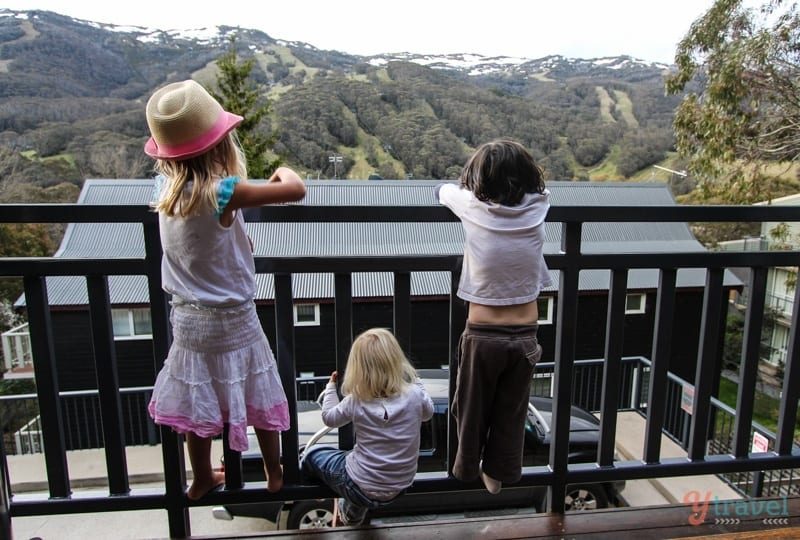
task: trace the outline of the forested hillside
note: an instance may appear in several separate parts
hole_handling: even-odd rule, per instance
[[[550,57],[512,64],[495,59],[467,68],[453,56],[425,66],[416,57],[361,57],[335,51],[321,51],[307,44],[281,42],[259,31],[219,27],[215,35],[204,39],[145,29],[109,27],[45,12],[0,10],[0,200],[30,200],[75,195],[68,188],[48,189],[66,182],[77,187],[86,178],[147,177],[151,164],[141,150],[147,134],[143,105],[153,89],[169,81],[192,77],[207,85],[215,84],[215,60],[225,53],[231,35],[235,35],[241,58],[255,59],[252,75],[272,102],[272,113],[264,130],[277,129],[279,138],[274,150],[285,162],[308,177],[365,179],[372,175],[388,178],[454,179],[474,146],[497,136],[514,137],[530,147],[551,180],[572,180],[669,179],[670,175],[651,167],[654,163],[681,168],[673,159],[672,115],[680,97],[665,97],[663,78],[666,66],[644,64],[629,58],[585,60]],[[343,157],[334,172],[333,155]]]

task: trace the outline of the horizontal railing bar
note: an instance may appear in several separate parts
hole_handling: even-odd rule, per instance
[[[26,204],[0,204],[0,223],[154,223],[158,221],[158,214],[154,212],[146,205],[124,205],[62,204],[58,203],[48,204]]]
[[[0,276],[4,277],[27,276],[62,276],[115,275],[145,275],[147,271],[147,261],[143,258],[80,258],[20,257],[18,258],[3,258],[0,267]]]
[[[549,268],[553,270],[572,266],[582,270],[595,269],[647,269],[670,268],[730,268],[768,266],[796,266],[800,264],[800,253],[791,251],[777,251],[751,252],[720,251],[712,252],[700,251],[696,252],[682,251],[637,253],[633,252],[593,254],[595,253],[581,253],[579,261],[564,254],[545,254],[544,256]]]
[[[673,205],[657,205],[625,206],[625,211],[620,213],[620,206],[593,206],[551,206],[546,218],[548,222],[712,222],[739,221],[800,221],[800,211],[797,207],[783,206]],[[435,206],[324,206],[284,205],[259,207],[254,215],[261,221],[285,222],[294,221],[319,222],[333,221],[354,222],[441,221],[457,221],[455,217],[447,208]],[[358,216],[353,215],[353,208],[358,210]]]
[[[551,206],[546,221],[553,222],[704,222],[749,221],[759,222],[776,221],[795,222],[800,221],[800,209],[796,206],[660,205],[626,206],[622,213],[619,205],[593,206]],[[444,206],[400,206],[314,205],[290,204],[266,206],[250,210],[246,213],[254,219],[273,222],[423,222],[458,221],[453,213]],[[146,205],[41,204],[27,204],[0,204],[0,223],[30,223],[155,222],[159,217]]]
[[[578,263],[563,254],[545,254],[545,259],[551,271],[570,267],[585,270],[683,268],[730,268],[764,266],[800,266],[800,254],[791,251],[741,252],[720,252],[611,253],[607,254],[582,254]],[[400,256],[378,255],[326,257],[255,257],[257,273],[331,273],[344,271],[353,272],[392,272],[453,271],[458,265],[459,255],[408,255]],[[23,275],[40,276],[133,275],[146,275],[147,264],[144,258],[93,259],[79,258],[24,257],[20,258],[4,258],[0,270],[0,277],[14,277]]]
[[[800,453],[783,456],[770,452],[752,453],[742,458],[737,458],[730,454],[709,455],[701,460],[691,461],[684,457],[663,459],[655,463],[646,463],[639,461],[622,461],[608,467],[598,467],[595,463],[573,464],[569,465],[568,478],[569,483],[596,483],[620,480],[627,480],[728,473],[791,469],[800,467]],[[520,486],[524,483],[527,475],[523,474]]]
[[[615,481],[752,471],[787,469],[800,467],[800,453],[782,457],[769,452],[752,454],[743,458],[737,458],[730,455],[711,455],[700,461],[689,461],[685,458],[666,458],[657,463],[646,464],[639,461],[619,461],[608,467],[599,467],[594,463],[570,464],[566,473],[567,484],[611,482]],[[12,517],[35,516],[45,514],[58,514],[157,509],[164,508],[166,497],[159,489],[133,489],[130,495],[110,497],[97,491],[76,492],[69,498],[56,500],[47,498],[46,494],[38,495],[16,495],[11,505]],[[321,498],[332,498],[335,494],[328,488],[317,484],[301,485],[287,485],[278,493],[272,494],[266,491],[264,482],[250,483],[239,489],[211,493],[199,501],[186,501],[188,506],[208,506],[218,504],[237,504],[291,500],[303,500]],[[431,473],[419,473],[407,493],[421,493],[451,491],[480,491],[485,489],[479,481],[467,484],[450,477],[444,471]],[[516,488],[548,485],[552,480],[554,473],[545,467],[525,467],[520,481],[507,487]]]
[[[430,255],[382,256],[367,255],[363,256],[331,257],[267,257],[255,256],[256,273],[331,273],[344,272],[348,273],[381,272],[393,273],[398,272],[407,272],[440,271],[447,272],[454,271],[459,265],[460,256],[452,255]]]
[[[15,495],[11,505],[12,517],[44,515],[153,509],[164,509],[168,497],[161,488],[135,488],[127,495],[116,495],[110,498],[106,491],[97,489],[75,492],[69,498],[57,499],[48,498],[45,493]],[[224,490],[207,494],[199,501],[185,500],[186,506],[204,507],[219,504],[263,503],[293,500],[335,497],[335,493],[328,488],[317,484],[300,485],[296,484],[287,484],[277,493],[268,493],[265,482],[250,482],[244,487],[232,490]]]

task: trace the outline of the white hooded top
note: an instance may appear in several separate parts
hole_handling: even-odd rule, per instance
[[[543,288],[551,285],[552,281],[543,256],[543,245],[545,240],[544,223],[549,207],[549,190],[545,189],[543,193],[528,193],[516,207],[478,200],[471,191],[452,183],[442,183],[437,186],[437,196],[440,203],[445,205],[460,219],[465,232],[464,256],[458,296],[467,301],[483,305],[498,306],[524,304],[536,299]]]
[[[370,497],[377,500],[391,500],[401,491],[411,485],[417,470],[419,452],[421,423],[433,417],[434,403],[418,378],[415,384],[409,384],[404,393],[388,398],[379,398],[366,401],[357,399],[349,395],[339,401],[335,383],[329,383],[325,390],[322,409],[322,419],[326,426],[339,427],[352,422],[356,441],[354,448],[346,457],[346,470],[351,479]]]

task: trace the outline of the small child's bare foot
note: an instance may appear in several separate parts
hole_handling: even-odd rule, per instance
[[[278,466],[269,468],[265,466],[265,471],[267,479],[267,491],[273,493],[278,492],[282,488],[283,484],[283,475],[282,468],[279,464]]]
[[[191,485],[187,490],[186,494],[189,499],[193,501],[197,501],[209,493],[218,489],[225,485],[225,475],[221,472],[214,472],[211,478],[206,481],[199,481],[198,479],[194,479]]]

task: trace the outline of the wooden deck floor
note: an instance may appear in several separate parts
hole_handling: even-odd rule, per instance
[[[236,538],[267,539],[387,540],[549,539],[622,540],[706,539],[711,540],[800,539],[800,498],[784,499],[764,499],[745,501],[733,501],[723,510],[722,504],[708,506],[704,519],[700,519],[691,505],[678,505],[607,509],[566,515],[535,514],[525,517],[474,518],[457,520],[358,527],[341,527],[336,529],[296,531],[277,531],[263,535],[241,536]],[[697,526],[689,523],[693,515]]]

